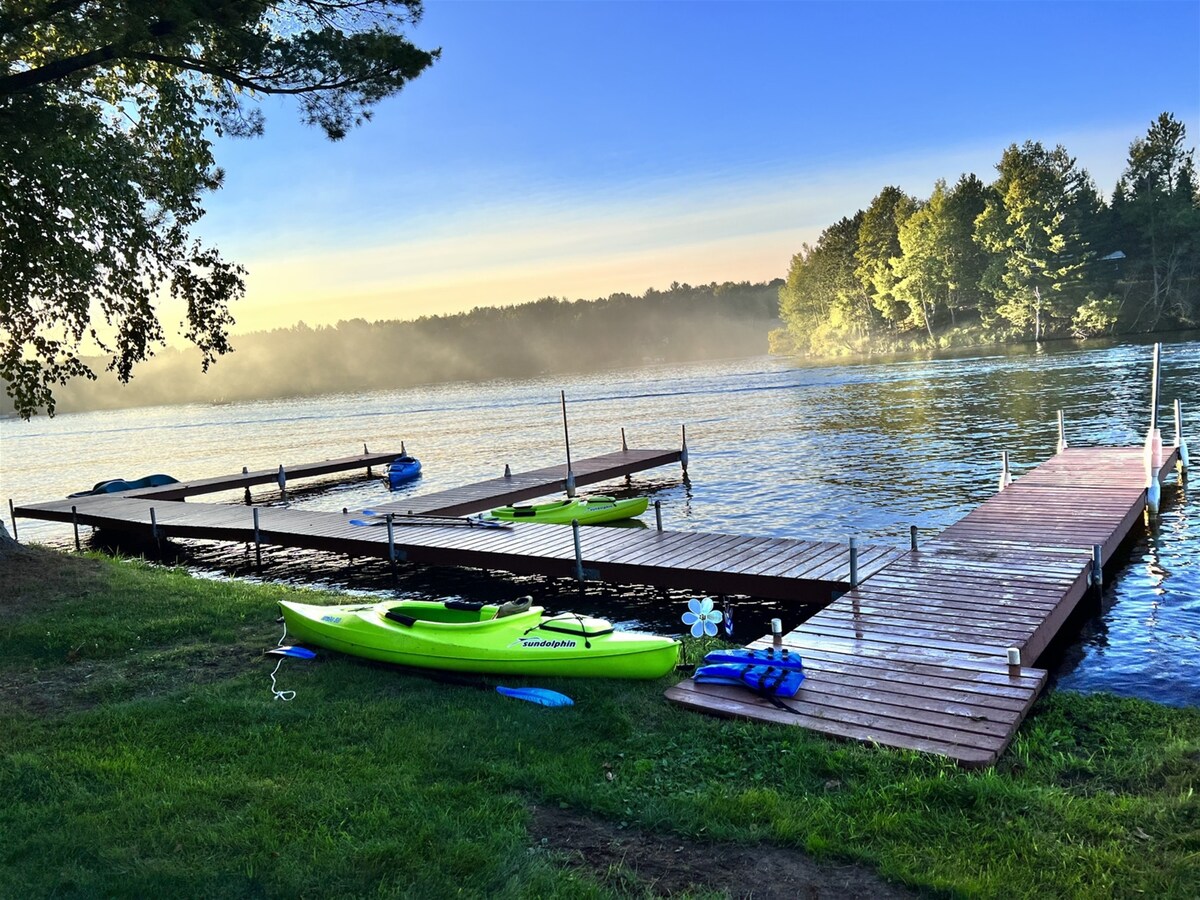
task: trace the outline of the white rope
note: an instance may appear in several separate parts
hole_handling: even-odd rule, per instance
[[[289,701],[295,698],[297,692],[293,690],[278,690],[276,682],[276,675],[283,663],[286,657],[280,657],[275,668],[270,675],[272,687],[271,689],[275,700]],[[285,623],[283,633],[276,647],[282,646],[287,636],[286,623]]]

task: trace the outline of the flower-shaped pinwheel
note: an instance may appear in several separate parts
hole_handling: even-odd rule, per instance
[[[706,598],[702,600],[688,600],[689,611],[682,614],[682,620],[684,624],[691,626],[691,635],[697,638],[705,636],[715,636],[718,630],[717,624],[722,621],[723,615],[720,610],[714,610],[712,598]]]

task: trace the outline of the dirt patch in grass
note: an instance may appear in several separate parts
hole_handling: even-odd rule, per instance
[[[669,897],[687,893],[712,892],[746,900],[844,900],[897,900],[919,896],[882,880],[871,870],[858,866],[816,862],[798,851],[775,847],[720,844],[652,834],[624,828],[559,808],[535,807],[529,830],[534,848],[560,853],[568,864],[584,870],[612,889],[635,896]]]
[[[5,587],[0,599],[0,608],[7,617],[18,617],[42,611],[50,604],[60,602],[61,598],[83,596],[102,587],[103,566],[100,560],[56,552],[39,547],[27,546],[11,542],[0,546],[0,583]]]

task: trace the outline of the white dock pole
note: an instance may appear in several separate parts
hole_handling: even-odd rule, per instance
[[[287,482],[285,469],[283,464],[280,464],[277,476],[277,481],[280,488],[282,500],[286,503],[287,499],[286,482]]]
[[[582,585],[585,581],[582,557],[579,522],[576,518],[572,523],[575,557],[577,579]]]
[[[682,442],[680,459],[682,471],[686,477],[689,457],[686,436],[686,423],[681,426]]]
[[[1188,449],[1182,430],[1182,422],[1181,403],[1179,399],[1175,399],[1174,404],[1175,426],[1175,442],[1178,449],[1178,460],[1177,467],[1182,474],[1186,474],[1189,467]]]
[[[253,519],[254,537],[256,560],[256,569],[260,574],[262,570],[261,537],[260,531],[259,508],[253,507]]]
[[[1059,435],[1057,449],[1057,453],[1061,453],[1068,448],[1065,432],[1064,412],[1060,409],[1058,412],[1058,431]]]
[[[1003,491],[1006,487],[1012,483],[1012,479],[1009,466],[1009,455],[1007,449],[1002,452],[1002,470],[999,478],[998,487],[998,491]]]
[[[1161,487],[1159,479],[1159,466],[1154,465],[1152,458],[1148,456],[1146,460],[1146,505],[1148,513],[1152,518],[1158,516],[1161,498]]]
[[[1161,435],[1158,428],[1158,415],[1161,343],[1155,343],[1153,351],[1152,380],[1152,387],[1150,417],[1150,422],[1145,441],[1145,453],[1148,464],[1152,464],[1157,469],[1161,468],[1162,462]]]

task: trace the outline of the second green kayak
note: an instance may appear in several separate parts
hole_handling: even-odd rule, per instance
[[[493,509],[489,512],[492,517],[506,521],[566,524],[577,521],[581,524],[595,524],[620,520],[635,517],[646,511],[649,502],[647,497],[621,499],[597,495],[583,498],[572,498],[540,504],[508,506]]]

